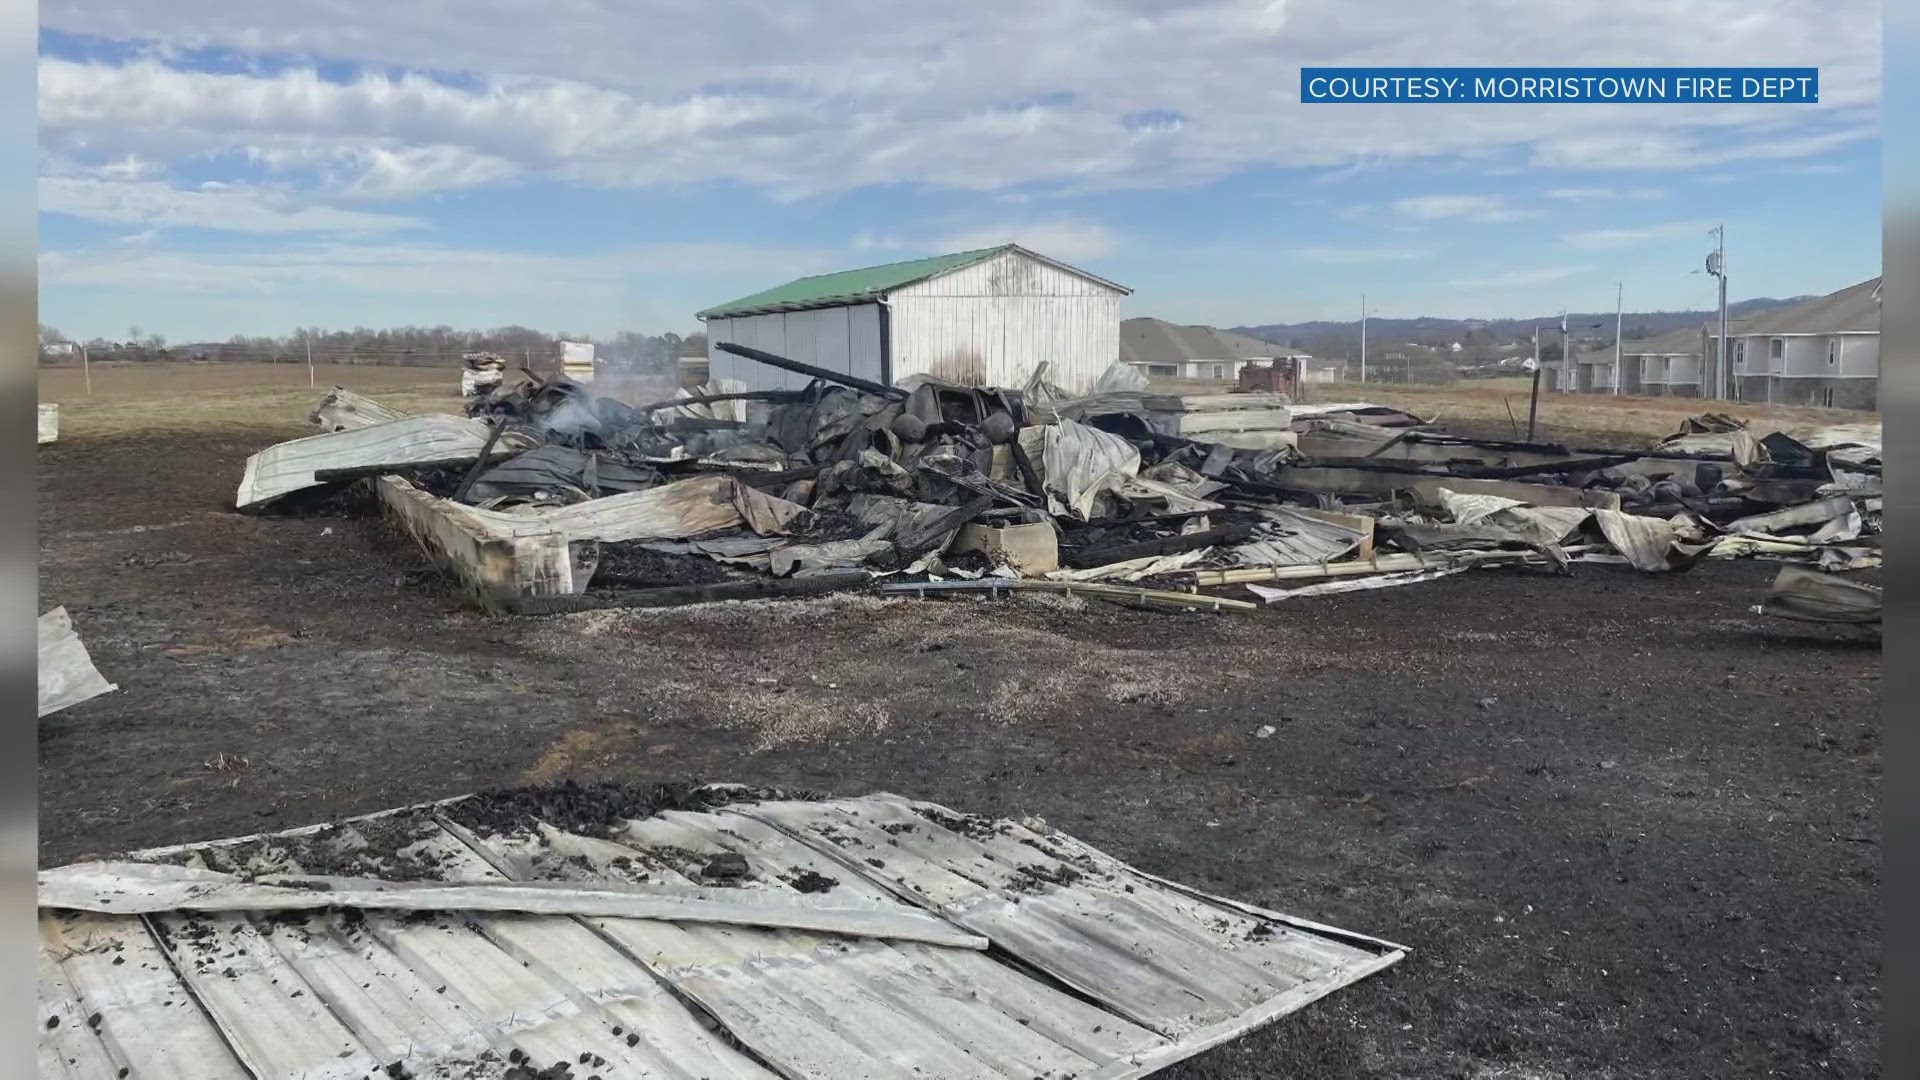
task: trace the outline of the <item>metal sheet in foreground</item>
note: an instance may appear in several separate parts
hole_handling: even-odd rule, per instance
[[[980,818],[890,795],[827,801],[746,798],[724,787],[712,798],[663,807],[640,798],[574,830],[465,799],[325,827],[134,855],[238,874],[299,873],[425,881],[649,884],[660,893],[727,888],[841,907],[929,913],[993,942],[991,951],[861,935],[856,921],[844,933],[675,920],[498,912],[312,910],[218,914],[109,915],[42,910],[40,1073],[84,1080],[201,1076],[375,1080],[388,1076],[526,1079],[568,1062],[570,1077],[785,1078],[1137,1078],[1267,1023],[1402,958],[1401,946],[1200,893],[1134,869],[1062,833]]]

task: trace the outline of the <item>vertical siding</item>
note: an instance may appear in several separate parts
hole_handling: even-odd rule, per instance
[[[1788,377],[1824,377],[1829,374],[1825,349],[1825,338],[1811,337],[1788,337],[1783,339],[1785,343],[1785,365],[1782,374]]]
[[[879,311],[875,304],[851,306],[707,321],[712,378],[738,378],[754,390],[801,389],[810,381],[805,377],[742,358],[713,347],[724,341],[757,348],[799,361],[877,381],[881,379]]]
[[[1843,335],[1844,351],[1839,365],[1841,377],[1854,378],[1877,378],[1879,374],[1878,353],[1879,335]]]
[[[1019,386],[1038,363],[1050,360],[1052,380],[1072,391],[1084,391],[1118,357],[1119,291],[1010,251],[992,260],[899,290],[890,297],[894,379],[913,374],[928,374],[966,384]]]

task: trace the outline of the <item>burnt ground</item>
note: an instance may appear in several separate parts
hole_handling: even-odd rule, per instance
[[[64,605],[116,692],[39,724],[42,861],[289,827],[495,786],[552,779],[725,780],[852,794],[888,789],[988,815],[1035,815],[1158,875],[1411,945],[1407,960],[1268,1029],[1165,1073],[1170,1077],[1471,1077],[1874,1076],[1878,1067],[1880,668],[1878,641],[1751,616],[1774,567],[1722,563],[1671,576],[1583,566],[1570,576],[1486,570],[1401,589],[1291,602],[1246,617],[1140,612],[1071,599],[884,601],[862,597],[514,620],[472,612],[379,520],[330,510],[303,517],[247,517],[226,509],[254,438],[171,437],[64,441],[41,449],[42,608]]]

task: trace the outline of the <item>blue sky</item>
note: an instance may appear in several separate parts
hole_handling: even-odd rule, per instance
[[[411,3],[43,0],[41,74],[41,319],[76,337],[123,337],[132,326],[180,341],[324,326],[521,324],[587,333],[697,329],[692,311],[800,275],[1014,240],[1134,288],[1125,313],[1220,324],[1357,317],[1362,292],[1380,315],[1503,316],[1610,307],[1619,281],[1630,309],[1708,307],[1715,290],[1698,268],[1711,224],[1726,223],[1734,296],[1823,293],[1880,272],[1880,11],[1866,0],[1380,2],[1365,6],[1305,0],[987,2],[876,19],[854,0],[713,5],[684,0],[421,0]],[[1300,65],[1542,63],[1821,67],[1819,105],[1301,105]]]

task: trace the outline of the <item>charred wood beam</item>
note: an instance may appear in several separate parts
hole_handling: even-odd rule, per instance
[[[1143,558],[1182,553],[1216,545],[1244,542],[1252,536],[1253,528],[1249,523],[1209,529],[1194,533],[1101,547],[1091,547],[1063,552],[1062,559],[1069,568],[1084,569]]]
[[[1008,442],[1011,457],[1028,491],[1044,503],[1046,497],[1043,485],[1029,457],[1016,437]]]
[[[1493,465],[1465,459],[1451,462],[1425,462],[1386,460],[1374,458],[1312,458],[1305,463],[1311,466],[1445,479],[1449,477],[1486,479],[1503,479],[1542,474],[1596,471],[1641,459],[1645,455],[1635,454],[1609,457],[1570,458],[1519,465]]]
[[[665,400],[634,407],[636,412],[644,413],[680,407],[739,400],[762,400],[786,403],[805,399],[805,391],[775,390],[713,394]]]
[[[486,469],[494,447],[507,426],[503,418],[492,424],[487,438],[479,455],[463,478],[452,497],[454,502],[464,502],[468,493],[480,474]]]
[[[344,483],[375,476],[390,475],[412,475],[435,470],[459,468],[477,464],[484,465],[488,460],[484,457],[477,460],[469,454],[453,458],[380,465],[355,466],[316,470],[313,474],[316,482],[323,484]]]
[[[820,595],[866,587],[872,579],[868,571],[859,570],[790,578],[754,578],[713,584],[676,586],[579,595],[528,597],[519,601],[518,610],[521,614],[562,614],[582,611],[629,607],[666,607],[719,601]]]

